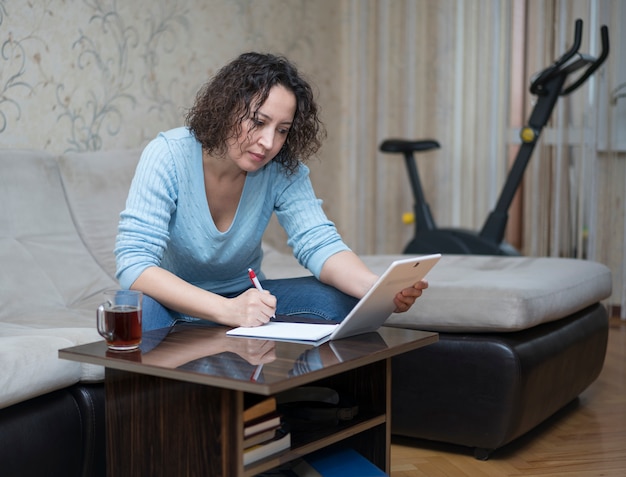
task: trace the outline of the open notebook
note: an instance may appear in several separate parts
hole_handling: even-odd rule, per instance
[[[441,254],[432,254],[393,261],[370,290],[355,306],[342,322],[329,324],[293,322],[293,317],[290,322],[272,321],[259,327],[239,327],[226,332],[231,336],[300,342],[318,345],[330,340],[335,340],[369,332],[375,331],[388,319],[395,309],[393,299],[400,290],[411,286],[418,281],[424,278],[427,274],[441,258]]]

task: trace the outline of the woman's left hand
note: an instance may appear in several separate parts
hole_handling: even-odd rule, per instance
[[[394,303],[396,306],[395,313],[402,313],[408,311],[415,302],[416,299],[421,296],[423,291],[428,287],[428,282],[425,280],[420,280],[411,287],[404,289],[396,295],[394,299]]]

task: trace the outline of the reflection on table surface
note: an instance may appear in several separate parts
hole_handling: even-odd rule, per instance
[[[369,333],[346,339],[327,342],[319,346],[251,338],[233,337],[225,335],[229,328],[194,324],[180,324],[167,329],[155,330],[144,334],[141,350],[136,357],[145,365],[182,370],[239,380],[250,380],[261,383],[271,380],[273,376],[279,379],[301,375],[364,356],[388,348],[384,339],[377,333]],[[110,358],[116,353],[108,353]]]
[[[104,366],[108,369],[154,376],[262,394],[272,394],[297,385],[301,385],[376,362],[438,341],[437,333],[387,327],[381,327],[377,332],[358,335],[350,338],[330,341],[318,346],[306,344],[251,338],[227,336],[229,328],[201,323],[187,323],[144,333],[140,349],[132,352],[110,352],[103,341],[77,346],[58,351],[61,358]]]

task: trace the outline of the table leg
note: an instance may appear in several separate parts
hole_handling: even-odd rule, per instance
[[[241,411],[243,407],[243,392],[116,370],[107,369],[105,383],[106,397],[107,453],[107,476],[112,477],[133,475],[144,476],[237,476],[243,472],[241,456],[242,450]]]

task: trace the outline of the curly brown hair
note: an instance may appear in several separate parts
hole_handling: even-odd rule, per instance
[[[289,174],[296,171],[300,163],[307,160],[318,151],[326,134],[324,127],[320,119],[312,88],[299,74],[294,64],[282,56],[250,52],[243,54],[219,70],[215,76],[201,88],[192,107],[187,113],[186,124],[200,143],[205,151],[211,154],[222,155],[226,153],[228,141],[239,136],[242,130],[242,122],[254,116],[267,98],[272,87],[280,85],[294,93],[296,100],[296,111],[286,141],[274,160],[282,165]]]

